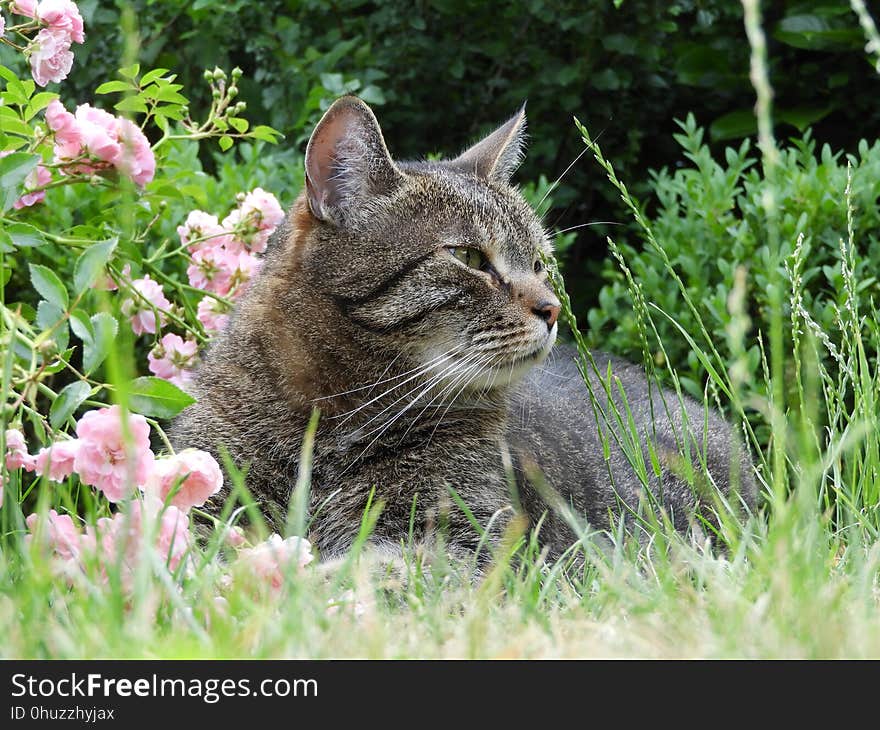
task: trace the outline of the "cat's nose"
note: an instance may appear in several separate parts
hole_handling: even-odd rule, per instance
[[[560,311],[560,307],[558,302],[553,302],[548,300],[544,300],[535,305],[532,309],[533,313],[544,320],[547,325],[548,331],[552,329],[558,318]]]

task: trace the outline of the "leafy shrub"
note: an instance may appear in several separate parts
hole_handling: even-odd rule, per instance
[[[223,486],[221,468],[209,454],[191,449],[173,453],[160,424],[194,401],[184,390],[201,348],[224,326],[229,311],[260,265],[269,235],[285,216],[278,199],[259,185],[272,185],[288,202],[302,182],[302,157],[293,149],[270,158],[262,151],[280,135],[268,126],[250,124],[237,97],[242,71],[204,70],[201,80],[211,100],[203,115],[191,114],[184,88],[168,68],[142,69],[138,63],[125,66],[74,111],[68,97],[37,88],[64,80],[79,51],[83,22],[76,4],[67,0],[54,3],[19,2],[10,7],[11,21],[0,15],[0,39],[23,56],[12,67],[0,66],[0,358],[3,398],[0,420],[0,541],[15,561],[43,558],[64,585],[111,585],[130,595],[138,574],[146,571],[181,588],[201,557],[190,532],[190,515]],[[227,543],[258,576],[253,588],[258,592],[280,587],[283,571],[298,570],[312,559],[308,542],[296,536],[247,546],[245,536],[217,520],[212,555]],[[221,150],[209,156],[215,173],[203,171],[198,147],[205,140],[216,140]]]
[[[581,150],[570,124],[574,113],[601,139],[603,147],[638,195],[647,195],[644,170],[673,164],[677,157],[672,119],[692,111],[709,130],[712,144],[753,134],[756,130],[741,4],[725,0],[591,2],[530,0],[500,4],[472,0],[392,1],[244,0],[138,0],[128,3],[81,3],[89,31],[69,88],[73,97],[87,102],[97,68],[109,78],[125,50],[117,28],[136,23],[141,36],[140,57],[143,64],[175,69],[191,95],[194,110],[209,104],[209,94],[197,93],[200,69],[217,64],[246,70],[239,89],[252,114],[286,134],[289,146],[301,144],[322,110],[339,94],[353,91],[376,106],[394,154],[405,159],[436,151],[453,153],[528,100],[531,146],[519,179],[556,178]],[[875,74],[863,55],[864,38],[847,0],[818,3],[789,0],[764,4],[779,131],[786,135],[814,124],[818,138],[852,153],[860,137],[870,136],[880,123]],[[566,174],[548,221],[562,228],[594,221],[628,221],[617,199],[583,161]],[[569,284],[576,302],[595,304],[596,272],[606,254],[603,236],[586,229],[568,255]]]
[[[802,300],[795,321],[806,311],[813,324],[801,323],[798,327],[839,340],[848,294],[843,261],[848,232],[848,202],[853,206],[854,249],[851,276],[857,283],[855,308],[865,314],[873,311],[873,301],[880,290],[875,271],[880,249],[880,142],[859,142],[858,154],[844,155],[826,144],[818,148],[809,131],[783,147],[775,180],[766,177],[748,140],[725,150],[723,163],[714,157],[690,114],[675,137],[689,163],[671,172],[665,168],[651,175],[651,189],[656,201],[656,212],[646,218],[662,253],[650,245],[619,244],[621,255],[653,312],[656,335],[648,339],[654,365],[665,366],[667,357],[687,391],[702,399],[707,378],[705,367],[681,330],[700,340],[701,327],[706,326],[729,371],[743,354],[741,365],[752,390],[746,397],[765,399],[767,394],[762,375],[761,336],[765,345],[771,326],[774,276],[790,286],[797,265]],[[598,306],[588,312],[590,344],[640,361],[643,355],[642,332],[626,277],[616,261],[609,259],[604,268]],[[725,335],[735,329],[738,315],[730,301],[741,266],[745,273],[745,299],[752,328],[740,334],[748,346],[740,354]],[[778,207],[778,249],[769,240],[770,223],[763,207],[765,196],[772,194]],[[697,321],[664,263],[664,255],[681,280],[703,323]],[[789,293],[782,293],[783,317],[791,343],[792,304]],[[822,365],[831,373],[836,372],[835,353],[822,346]],[[879,344],[874,328],[864,331],[864,346],[873,353]],[[790,396],[797,385],[793,379],[788,382]]]

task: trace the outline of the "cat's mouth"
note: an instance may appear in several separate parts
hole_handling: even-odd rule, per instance
[[[500,387],[504,387],[516,382],[524,376],[530,369],[539,364],[548,356],[556,340],[557,328],[555,324],[539,346],[523,355],[518,354],[509,359],[494,363],[485,369],[471,384],[471,389],[489,391]]]

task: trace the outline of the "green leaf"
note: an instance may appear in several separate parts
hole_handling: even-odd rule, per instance
[[[54,340],[59,350],[63,350],[67,347],[69,339],[68,328],[64,323],[56,327],[54,326],[62,321],[65,315],[64,311],[58,307],[46,301],[41,301],[38,305],[36,316],[36,323],[42,332],[53,330],[51,338]]]
[[[47,243],[41,231],[33,226],[25,223],[14,223],[5,226],[0,232],[0,242],[5,243],[12,247],[19,248],[23,248],[40,246]]]
[[[33,264],[29,264],[31,282],[36,290],[42,297],[62,310],[66,310],[68,305],[68,292],[56,274],[51,270],[45,266]]]
[[[29,120],[35,115],[47,107],[51,101],[58,98],[58,95],[50,92],[41,92],[34,95],[29,102],[24,113],[25,119]]]
[[[50,408],[49,419],[53,428],[59,428],[71,417],[76,410],[91,394],[92,388],[89,384],[83,381],[74,381],[61,390]]]
[[[117,320],[110,314],[105,312],[100,312],[89,319],[95,336],[89,341],[84,339],[83,364],[83,371],[88,374],[95,370],[106,358],[110,350],[114,346],[118,328]]]
[[[79,295],[92,285],[103,271],[105,266],[110,259],[119,240],[115,237],[106,241],[95,243],[80,254],[74,268],[74,293]]]
[[[170,69],[162,68],[158,68],[149,71],[144,74],[140,80],[141,89],[147,86],[147,85],[163,76]]]
[[[47,374],[54,374],[59,372],[66,367],[66,362],[69,362],[71,356],[74,351],[74,347],[67,349],[63,349],[63,351],[59,353],[55,362],[45,367],[43,372]],[[63,330],[65,339],[64,342],[67,343],[67,331],[65,327]],[[62,349],[60,344],[58,349]],[[56,344],[59,342],[56,338]]]
[[[233,140],[228,136],[225,135],[219,138],[219,145],[222,151],[226,151],[230,149],[233,145]]]
[[[818,15],[797,14],[784,17],[776,27],[772,36],[783,43],[798,48],[810,50],[842,50],[859,48],[864,42],[862,35],[856,28],[846,26],[840,23]]]
[[[114,109],[118,111],[126,111],[140,113],[147,113],[148,109],[146,103],[140,98],[136,96],[131,96],[123,99],[114,105]]]
[[[781,121],[789,124],[795,127],[802,133],[809,127],[822,119],[834,110],[834,106],[827,106],[825,107],[811,107],[777,108],[775,112],[777,118]]]
[[[250,133],[251,137],[271,143],[276,145],[278,137],[284,136],[281,133],[271,127],[264,125],[259,125],[252,129]]]
[[[90,342],[94,340],[94,329],[87,313],[82,310],[76,310],[70,313],[70,328],[77,337],[84,342],[88,341]]]
[[[163,419],[169,419],[175,417],[185,408],[195,402],[194,398],[170,382],[154,376],[143,376],[132,381],[129,387],[129,406],[131,410],[146,416]]]
[[[158,101],[172,103],[176,103],[182,105],[187,105],[190,101],[178,92],[176,88],[181,88],[180,85],[171,85],[171,86],[160,89],[156,97]]]
[[[231,117],[227,120],[234,129],[240,133],[246,133],[249,126],[249,122],[246,119],[240,118]]]
[[[720,141],[740,138],[755,134],[757,130],[757,120],[752,109],[742,109],[725,114],[713,121],[710,127],[710,135],[713,141]]]
[[[0,159],[0,197],[3,201],[2,211],[4,212],[10,209],[22,193],[22,186],[26,178],[41,160],[41,156],[25,153],[13,153]]]
[[[95,94],[104,94],[122,92],[130,91],[133,88],[131,83],[119,80],[112,80],[102,84],[95,89]]]
[[[17,114],[10,108],[5,106],[0,106],[0,127],[2,127],[4,133],[18,135],[29,139],[34,136],[34,131],[28,124],[21,120]]]
[[[125,78],[134,79],[138,74],[140,70],[140,65],[136,63],[132,65],[125,67],[119,69],[119,74]]]

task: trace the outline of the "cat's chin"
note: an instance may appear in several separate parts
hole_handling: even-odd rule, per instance
[[[484,372],[469,385],[469,390],[486,392],[511,385],[519,381],[534,367],[540,364],[546,359],[555,343],[557,331],[557,327],[554,323],[552,330],[548,333],[544,342],[536,349],[523,355],[515,357],[511,361],[494,366]]]

